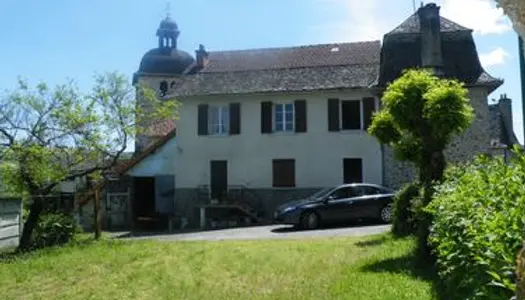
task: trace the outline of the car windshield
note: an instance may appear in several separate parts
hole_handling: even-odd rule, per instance
[[[329,188],[324,188],[318,191],[312,195],[311,194],[310,198],[315,199],[320,198],[324,196],[334,188],[332,187],[327,187]]]

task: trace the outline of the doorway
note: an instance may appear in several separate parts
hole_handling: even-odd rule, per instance
[[[134,193],[133,202],[133,219],[138,229],[153,229],[158,221],[156,212],[155,199],[155,177],[133,177],[133,189]]]
[[[216,160],[210,162],[210,172],[211,176],[210,180],[211,198],[220,201],[225,200],[228,185],[227,174],[227,161],[223,160]]]

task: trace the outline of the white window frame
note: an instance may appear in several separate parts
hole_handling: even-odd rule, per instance
[[[229,135],[230,127],[229,129],[230,123],[230,113],[228,105],[223,105],[219,106],[208,106],[208,131],[209,135],[214,136],[220,136]],[[212,117],[213,112],[216,108],[217,112],[217,117],[216,122],[218,123],[213,123],[214,119]],[[225,120],[225,115],[227,117]]]
[[[343,100],[340,100],[339,107],[339,126],[341,129],[341,131],[352,131],[363,130],[364,128],[364,122],[363,117],[364,119],[363,100],[361,99],[347,99]],[[359,102],[360,110],[360,124],[359,129],[343,129],[343,102],[345,102],[346,101],[357,101]]]
[[[295,104],[292,102],[281,102],[279,103],[274,103],[272,112],[273,132],[282,133],[296,132],[295,131]],[[291,105],[292,107],[292,121],[291,119],[292,128],[289,130],[286,129],[286,123],[291,121],[287,119],[286,118],[286,105]],[[281,129],[277,128],[277,106],[282,106],[283,110],[282,114],[283,116],[282,121],[282,125],[283,127]]]

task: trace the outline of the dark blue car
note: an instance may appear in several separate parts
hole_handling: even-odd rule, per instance
[[[319,191],[307,198],[286,203],[278,207],[274,214],[273,218],[277,223],[286,224],[292,224],[304,229],[314,229],[330,223],[343,223],[355,219],[374,218],[386,223],[392,222],[393,213],[393,199],[395,191],[375,184],[357,183],[355,184],[346,184],[335,187],[326,188]]]

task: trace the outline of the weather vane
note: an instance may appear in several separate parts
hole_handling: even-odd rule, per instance
[[[166,4],[166,14],[167,18],[170,18],[171,16],[171,5],[170,1],[167,1]]]

